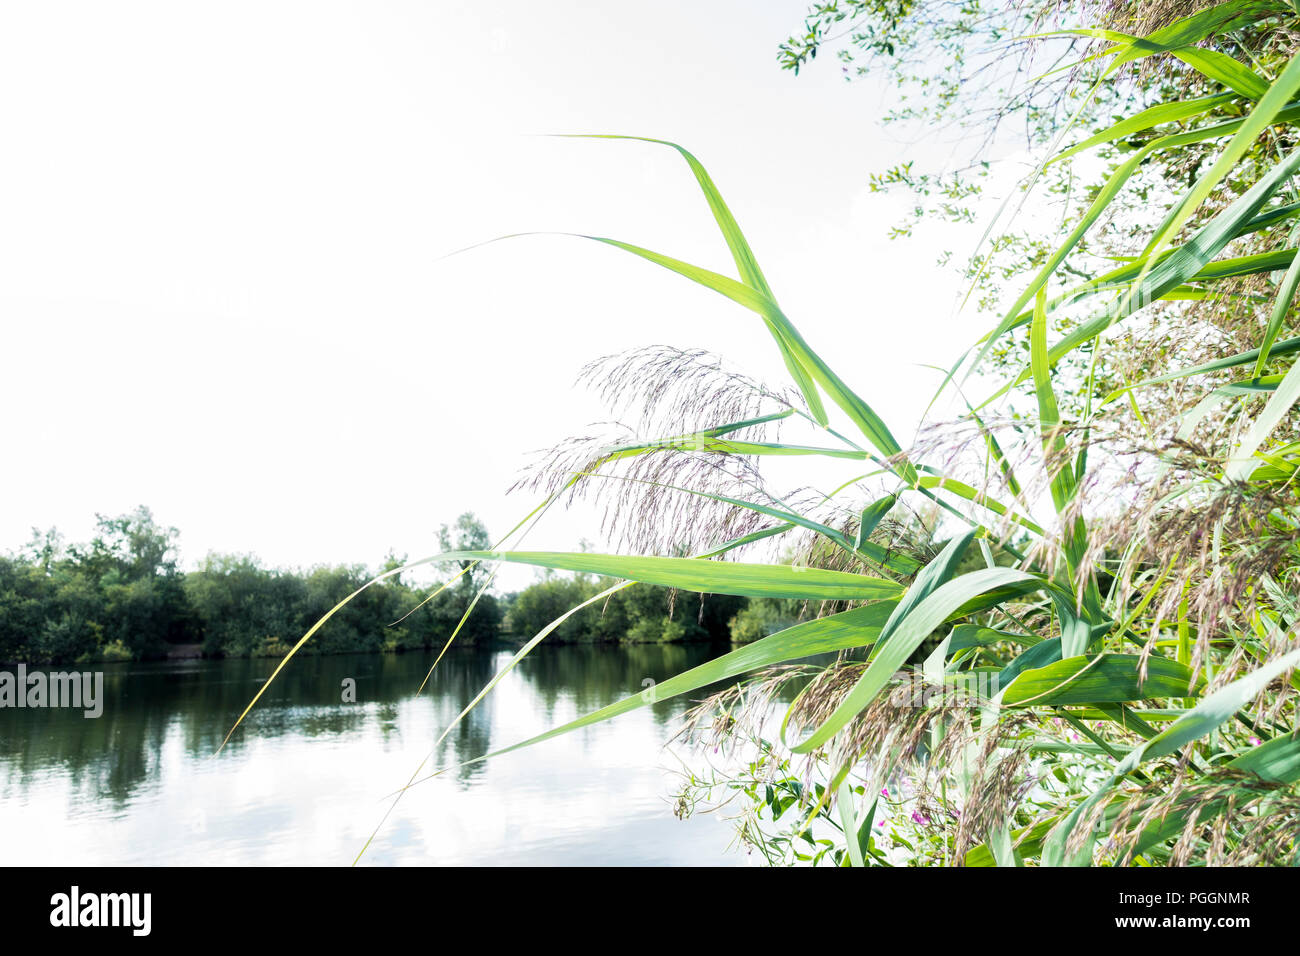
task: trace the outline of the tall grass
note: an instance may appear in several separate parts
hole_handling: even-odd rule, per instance
[[[1270,76],[1201,43],[1244,17],[1296,17],[1289,4],[1237,1],[1194,14],[1143,38],[1099,30],[1103,82],[1148,56],[1174,55],[1216,92],[1149,107],[1059,153],[1057,161],[1144,133],[1147,141],[1119,166],[1009,308],[944,380],[945,390],[986,388],[961,421],[911,450],[786,315],[721,192],[695,155],[669,142],[692,171],[736,266],[730,277],[614,237],[586,236],[680,276],[750,312],[753,333],[769,336],[789,373],[789,393],[724,375],[692,353],[657,350],[617,364],[605,387],[640,394],[660,434],[620,445],[565,445],[536,479],[545,501],[494,550],[438,554],[421,562],[507,562],[590,573],[677,589],[805,602],[808,619],[497,754],[528,746],[659,701],[755,675],[769,692],[792,662],[832,651],[844,656],[801,691],[775,731],[738,704],[740,691],[713,698],[698,718],[723,738],[752,740],[766,757],[738,769],[731,783],[755,803],[750,823],[778,807],[795,825],[783,837],[794,855],[859,866],[898,863],[881,830],[895,780],[910,781],[915,860],[974,865],[1296,861],[1300,738],[1295,733],[1300,643],[1295,639],[1300,442],[1288,438],[1300,389],[1300,339],[1284,337],[1300,272],[1295,243],[1300,203],[1285,201],[1300,155],[1291,145],[1300,111],[1300,57]],[[1153,152],[1215,143],[1216,157],[1145,234],[1142,252],[1102,274],[1068,285],[1065,267],[1082,240],[1123,201],[1125,182]],[[1254,347],[1204,363],[1187,362],[1176,347],[1137,378],[1116,383],[1126,324],[1224,294],[1258,315]],[[658,555],[536,552],[504,547],[551,507],[584,492],[603,497],[626,542],[655,543]],[[857,474],[830,495],[777,495],[763,482],[761,463],[771,457],[860,464]],[[972,703],[941,693],[899,701],[898,676],[910,664],[934,692],[982,677],[994,691]],[[1164,436],[1146,399],[1172,383],[1207,383]],[[1014,342],[1028,340],[1028,361],[1004,380],[992,382]],[[1032,409],[1032,429],[998,415],[1008,402]],[[1135,433],[1147,442],[1117,482],[1116,469]],[[474,703],[549,633],[545,629],[524,646]],[[797,849],[810,819],[823,820],[823,834]],[[810,438],[782,442],[779,428],[796,425]],[[1087,374],[1073,380],[1062,370],[1072,361]],[[412,784],[440,771],[421,767]]]

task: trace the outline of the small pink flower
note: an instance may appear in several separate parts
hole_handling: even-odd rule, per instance
[[[1263,743],[1260,738],[1253,736],[1248,739],[1253,746],[1259,746]]]
[[[916,811],[913,811],[911,815],[914,822],[921,824],[929,823],[929,819]]]
[[[882,820],[877,822],[876,826],[879,828],[883,828],[885,825],[885,821]]]
[[[882,788],[881,793],[882,796],[889,797],[889,792],[887,786],[886,788]]]

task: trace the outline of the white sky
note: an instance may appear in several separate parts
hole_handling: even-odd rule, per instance
[[[910,148],[876,125],[886,90],[842,80],[831,56],[797,77],[776,67],[776,45],[801,24],[806,0],[677,2],[312,3],[5,3],[0,15],[0,317],[0,391],[5,423],[0,550],[22,545],[32,526],[57,525],[72,541],[89,536],[95,511],[114,514],[143,503],[180,530],[187,565],[209,551],[253,551],[273,565],[379,561],[390,547],[417,556],[436,550],[436,526],[473,509],[499,534],[534,504],[504,493],[527,454],[607,417],[594,398],[572,384],[581,365],[601,355],[656,342],[717,350],[740,369],[783,384],[783,368],[757,317],[686,281],[612,249],[565,238],[521,238],[439,261],[445,252],[502,234],[544,228],[612,235],[729,273],[731,262],[684,162],[663,147],[537,138],[540,132],[622,132],[681,141],[706,163],[748,235],[782,304],[809,340],[886,418],[904,443],[938,378],[915,363],[947,363],[980,334],[977,317],[952,318],[955,280],[936,271],[934,241],[888,241],[905,199],[866,193],[868,173],[941,147]],[[539,528],[528,547],[571,548],[595,523],[575,513]]]

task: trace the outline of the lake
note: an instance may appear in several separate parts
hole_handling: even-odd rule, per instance
[[[433,661],[433,654],[304,657],[291,662],[221,754],[213,756],[230,727],[277,662],[271,660],[191,661],[105,665],[103,716],[88,720],[79,710],[0,709],[0,861],[4,864],[348,865],[392,802],[388,799],[432,753],[429,767],[454,765],[531,736],[633,693],[727,650],[700,645],[540,646],[524,661],[431,753],[436,738],[511,655],[508,651],[472,648],[449,651],[421,696],[415,693]],[[715,814],[678,821],[672,813],[676,760],[663,747],[688,701],[673,700],[421,783],[404,794],[362,859],[362,865],[740,865],[751,861],[742,851],[728,850],[733,830]],[[356,703],[342,703],[342,687],[355,680]]]

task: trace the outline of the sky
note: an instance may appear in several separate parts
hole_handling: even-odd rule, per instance
[[[939,379],[922,364],[947,363],[980,335],[979,319],[954,311],[957,278],[936,268],[934,239],[888,240],[909,200],[867,191],[868,175],[908,157],[943,158],[953,145],[908,140],[878,124],[892,91],[873,81],[846,83],[830,56],[796,76],[777,67],[776,46],[802,24],[804,0],[676,2],[384,2],[52,3],[0,6],[0,314],[0,398],[6,411],[0,550],[21,546],[34,526],[56,526],[72,541],[90,536],[95,513],[118,514],[145,503],[162,523],[178,527],[186,567],[210,552],[253,552],[273,566],[380,562],[390,550],[416,557],[437,551],[436,528],[469,509],[500,534],[533,508],[534,499],[504,493],[533,453],[610,416],[575,380],[583,364],[600,356],[651,344],[710,349],[736,369],[785,385],[784,367],[756,316],[694,284],[611,248],[570,238],[532,235],[447,255],[496,236],[538,230],[612,235],[728,274],[734,268],[687,167],[673,151],[653,145],[554,138],[538,134],[608,132],[667,138],[687,146],[706,164],[746,233],[782,305],[806,337],[906,437]],[[591,513],[553,514],[527,541],[529,548],[568,548],[599,533]],[[974,243],[979,231],[955,231],[954,241]]]

